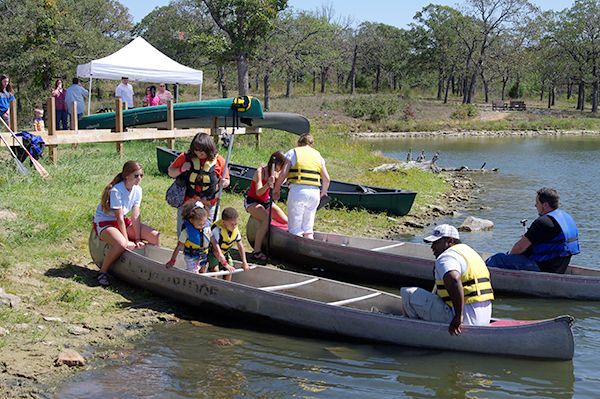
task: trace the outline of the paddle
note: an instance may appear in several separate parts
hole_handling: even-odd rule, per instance
[[[332,201],[332,197],[328,196],[330,195],[326,195],[322,197],[321,196],[320,200],[317,210],[319,210],[327,205]]]
[[[227,174],[228,169],[230,160],[230,156],[232,151],[232,147],[235,134],[235,131],[231,133],[233,134],[227,135],[228,139],[228,153],[227,151],[225,166],[223,171],[222,178]],[[223,186],[221,183],[214,211],[214,215],[213,220],[216,220],[218,216],[218,211],[223,190]]]
[[[16,168],[18,172],[24,175],[26,175],[30,172],[28,170],[18,158],[7,141],[6,140],[1,134],[0,137],[8,149],[11,155],[14,159],[16,164]]]
[[[269,202],[268,223],[267,238],[266,255],[268,260],[270,254],[270,247],[271,225],[272,216],[273,200],[273,191],[274,185],[269,181],[270,192],[269,190]],[[275,169],[275,160],[271,159],[272,163],[269,178],[274,175]]]
[[[36,170],[40,175],[40,176],[45,178],[49,176],[49,174],[43,166],[36,160],[22,143],[16,135],[4,120],[4,119],[0,118],[0,120],[4,125],[13,137],[19,144],[21,146],[28,156],[32,164]]]

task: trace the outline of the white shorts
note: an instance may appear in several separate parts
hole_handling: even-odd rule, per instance
[[[320,188],[315,186],[301,185],[291,184],[287,201],[288,207],[288,231],[292,234],[300,236],[307,234],[313,233],[314,222],[316,212],[320,199]]]

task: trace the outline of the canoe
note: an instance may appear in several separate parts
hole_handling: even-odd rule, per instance
[[[172,249],[149,246],[133,251],[128,250],[112,265],[110,272],[116,277],[131,284],[191,305],[241,313],[259,318],[266,318],[287,325],[355,339],[414,347],[512,356],[569,360],[573,358],[574,344],[572,329],[573,317],[561,316],[554,319],[531,321],[497,320],[487,326],[464,326],[461,336],[450,336],[447,324],[410,319],[401,316],[401,297],[373,289],[264,266],[254,266],[250,271],[233,273],[231,282],[215,277],[215,273],[197,274],[185,271],[183,257],[179,257],[174,268],[166,269],[165,264],[172,254]],[[90,254],[97,265],[101,265],[107,247],[92,231],[89,241]]]
[[[402,282],[410,282],[425,286],[433,286],[433,277],[434,257],[428,245],[372,238],[357,237],[340,234],[315,232],[314,240],[307,239],[287,233],[286,226],[277,226],[274,221],[271,233],[270,250],[272,255],[283,260],[293,259],[296,266],[313,268],[316,263],[326,272],[338,275],[352,275],[362,280],[370,279],[397,286]],[[550,298],[563,298],[583,300],[600,300],[600,270],[572,265],[567,268],[566,274],[561,274],[489,268],[494,291],[517,295]],[[252,244],[258,224],[254,219],[250,219],[247,226],[247,238]],[[481,254],[484,259],[490,255]]]
[[[219,126],[232,126],[234,112],[232,108],[233,98],[179,103],[174,104],[174,118],[177,122],[177,128],[191,128],[212,127],[216,117]],[[123,111],[123,121],[124,127],[146,127],[167,128],[167,105],[134,108]],[[79,129],[115,129],[115,111],[87,116],[79,120],[78,125]],[[261,103],[256,97],[251,97],[250,107],[245,111],[239,111],[240,127],[251,126],[253,121],[261,120],[264,116]]]
[[[350,209],[358,208],[376,212],[386,212],[392,215],[402,216],[407,214],[411,208],[417,193],[412,191],[397,189],[375,187],[332,180],[328,192],[332,206],[343,206]],[[252,167],[234,164],[230,164],[229,168],[231,181],[229,189],[239,192],[247,191],[256,169]],[[180,152],[163,147],[157,147],[157,159],[159,171],[166,174],[168,167]],[[283,185],[281,193],[281,200],[287,200],[287,186]]]

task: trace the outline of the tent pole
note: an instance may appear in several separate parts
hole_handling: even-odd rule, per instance
[[[202,100],[202,84],[200,84],[199,87],[199,95],[198,99],[199,101]]]
[[[89,86],[88,97],[88,106],[87,115],[89,116],[91,113],[92,92],[92,78],[90,74]]]

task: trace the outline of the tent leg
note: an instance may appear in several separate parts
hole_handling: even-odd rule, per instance
[[[199,95],[198,99],[199,101],[202,100],[202,84],[200,84],[199,87]]]
[[[89,116],[91,113],[92,92],[92,77],[90,76],[89,84],[88,99],[88,104],[87,115]]]

